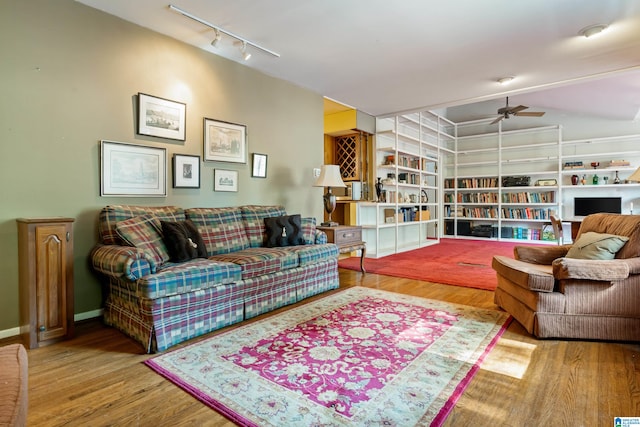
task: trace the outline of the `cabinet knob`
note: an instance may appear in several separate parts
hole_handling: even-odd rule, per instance
[[[70,240],[70,232],[67,232],[66,235],[66,241],[69,242]]]
[[[39,327],[39,331],[42,332],[46,331],[46,327],[43,325],[42,325]]]

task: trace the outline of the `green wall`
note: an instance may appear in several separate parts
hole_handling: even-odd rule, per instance
[[[67,216],[75,218],[75,313],[87,313],[100,309],[101,297],[99,282],[89,268],[88,254],[96,242],[98,212],[106,204],[175,205],[186,207],[232,206],[242,204],[284,204],[289,212],[322,218],[322,189],[313,187],[312,169],[323,162],[323,100],[321,95],[257,72],[249,68],[69,0],[0,0],[0,272],[0,337],[14,334],[19,326],[17,236],[16,217]],[[101,139],[141,144],[168,149],[168,194],[166,198],[126,198],[100,197],[99,143]],[[203,117],[248,125],[248,151],[268,154],[268,179],[251,178],[250,164],[206,162],[201,165],[201,189],[172,189],[170,160],[173,153],[202,155]],[[135,96],[140,92],[187,103],[186,143],[135,135]],[[213,168],[239,170],[239,191],[235,193],[213,192]]]

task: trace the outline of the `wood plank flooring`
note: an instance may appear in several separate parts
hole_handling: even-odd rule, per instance
[[[535,340],[515,320],[489,355],[445,422],[447,426],[612,426],[614,416],[640,416],[640,345],[635,343]],[[142,347],[119,332],[95,320],[77,325],[75,339],[29,351],[29,426],[234,426],[230,422],[142,364],[150,355],[142,354]],[[362,286],[496,310],[492,292],[389,277],[340,269],[341,287]]]

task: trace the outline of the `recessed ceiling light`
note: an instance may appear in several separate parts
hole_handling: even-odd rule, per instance
[[[588,38],[601,33],[605,30],[606,30],[608,26],[603,24],[596,24],[585,27],[578,32],[578,34],[585,37],[586,38]]]
[[[499,84],[504,85],[511,83],[514,79],[514,77],[512,76],[508,76],[498,79],[497,81]]]

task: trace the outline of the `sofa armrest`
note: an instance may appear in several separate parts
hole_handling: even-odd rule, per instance
[[[326,244],[328,241],[326,233],[324,231],[316,229],[315,236],[315,244]]]
[[[90,257],[93,268],[100,273],[120,279],[124,277],[129,280],[134,281],[157,271],[157,267],[153,259],[147,256],[143,250],[134,247],[111,245],[102,245],[100,244],[93,249]]]
[[[562,245],[560,246],[518,246],[514,247],[514,258],[521,261],[535,264],[546,265],[551,265],[555,259],[564,257],[572,245]]]
[[[605,260],[593,260],[569,258],[560,258],[553,261],[552,266],[555,279],[580,279],[602,281],[612,281],[625,279],[629,277],[630,267],[628,261],[623,259]]]

